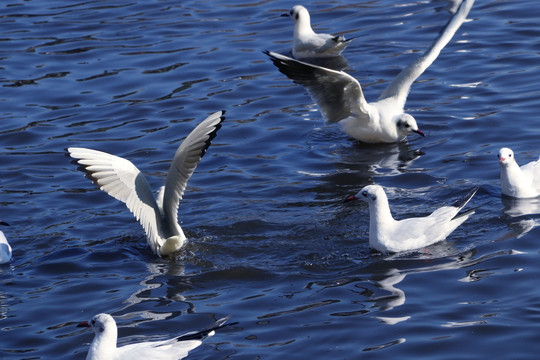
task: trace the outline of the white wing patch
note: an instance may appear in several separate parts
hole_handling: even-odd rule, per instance
[[[162,221],[158,217],[160,213],[150,187],[145,177],[129,160],[100,151],[90,149],[73,147],[67,149],[71,157],[77,160],[78,164],[82,165],[85,171],[88,175],[97,185],[102,190],[111,196],[125,203],[127,207],[134,215],[143,227],[147,236],[148,242],[153,251],[157,253],[160,246],[160,231],[159,227]]]

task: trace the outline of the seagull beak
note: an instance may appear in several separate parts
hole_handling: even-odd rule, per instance
[[[91,327],[87,321],[85,321],[80,323],[76,326],[79,327],[89,327],[87,328]]]
[[[501,156],[500,158],[499,156],[499,161],[502,162],[503,162],[507,159]]]
[[[423,137],[425,137],[425,134],[419,129],[415,130],[412,131],[422,136]]]
[[[354,195],[351,195],[346,198],[345,199],[343,202],[345,203],[358,200]]]
[[[290,17],[290,14],[288,13],[284,13],[279,16],[283,17]]]

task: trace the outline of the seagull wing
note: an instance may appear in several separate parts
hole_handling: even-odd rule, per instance
[[[521,166],[520,168],[522,172],[523,176],[530,179],[533,186],[536,190],[540,192],[540,158],[539,160],[531,162],[527,164]]]
[[[454,14],[446,25],[442,30],[437,38],[426,52],[412,63],[401,71],[387,87],[380,96],[379,101],[391,97],[400,104],[400,107],[404,107],[411,85],[433,62],[438,56],[442,49],[447,45],[466,18],[475,0],[464,0],[460,5],[458,11]]]
[[[350,116],[369,119],[369,106],[364,97],[361,86],[357,80],[348,74],[342,71],[338,71],[311,64],[290,58],[286,56],[272,52],[265,51],[279,71],[295,82],[305,87],[312,98],[317,104],[327,123],[333,123],[338,122]]]
[[[219,320],[212,325],[202,330],[189,332],[172,339],[158,341],[137,343],[123,346],[117,349],[118,358],[129,360],[159,360],[164,359],[168,360],[173,359],[181,359],[187,356],[189,351],[201,345],[203,340],[209,336],[213,336],[214,331],[226,326],[233,325],[237,323],[225,324],[229,317],[226,317]]]
[[[159,246],[160,236],[159,237],[161,222],[160,213],[149,184],[144,176],[129,160],[103,152],[95,150],[83,148],[72,147],[67,149],[72,158],[77,159],[77,163],[80,164],[91,179],[99,188],[111,196],[125,203],[127,207],[141,224],[146,232],[149,245],[156,254]]]
[[[395,246],[402,246],[406,249],[417,248],[428,246],[445,238],[469,217],[476,209],[476,208],[460,213],[460,211],[471,199],[477,193],[478,187],[471,191],[457,200],[452,205],[440,207],[428,216],[422,217],[410,218],[398,221],[399,225],[395,230],[394,238],[398,238],[404,234],[409,238],[408,242],[399,244]]]
[[[540,158],[539,160],[530,162],[520,167],[521,170],[524,174],[528,174],[525,176],[540,177]]]
[[[220,111],[211,115],[203,121],[186,137],[177,150],[169,169],[167,176],[163,199],[163,210],[165,218],[172,224],[178,224],[178,207],[188,181],[196,167],[210,145],[212,140],[221,126],[221,123],[224,119],[223,115],[225,111]]]
[[[116,349],[115,359],[128,360],[146,360],[150,359],[155,360],[160,360],[183,359],[188,355],[189,351],[201,345],[203,341],[197,340],[187,341],[178,345],[171,342],[171,340],[166,340],[162,341],[144,342],[141,343],[131,344],[120,347]]]

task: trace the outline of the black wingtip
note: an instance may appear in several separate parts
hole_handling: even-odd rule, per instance
[[[333,37],[332,40],[338,43],[345,43],[351,40],[345,40],[345,37],[342,35],[337,35]]]
[[[473,189],[468,193],[457,200],[452,206],[457,208],[459,209],[458,211],[466,205],[476,193],[479,189],[479,187],[477,187]],[[480,207],[484,205],[485,204],[482,204],[478,206],[461,213],[456,214],[451,220],[456,220],[454,219],[460,218],[464,216],[467,216],[473,213]]]
[[[218,320],[213,324],[208,327],[198,331],[189,332],[180,336],[176,338],[177,341],[198,340],[203,340],[213,331],[229,326],[233,326],[238,324],[238,322],[226,323],[230,318],[232,316],[228,316]]]
[[[454,207],[461,208],[465,206],[476,193],[479,189],[479,187],[477,187],[473,189],[465,195],[460,198],[455,202],[451,205]]]
[[[205,146],[202,148],[201,153],[201,159],[205,155],[212,142],[212,141],[217,135],[217,133],[222,126],[222,122],[226,119],[224,115],[226,111],[225,110],[221,110],[221,115],[219,116],[220,120],[214,127],[214,129],[208,134],[208,138],[205,143]]]
[[[279,65],[281,61],[280,59],[273,55],[271,51],[267,50],[263,50],[263,53],[268,56],[275,66],[279,68]]]
[[[86,178],[92,182],[96,187],[100,188],[101,186],[97,181],[97,179],[93,177],[92,172],[88,171],[87,167],[90,165],[83,165],[78,162],[82,159],[75,158],[71,156],[71,152],[66,147],[65,149],[65,156],[69,158],[70,159],[70,163],[74,165],[76,168],[76,170],[83,173],[85,178]]]

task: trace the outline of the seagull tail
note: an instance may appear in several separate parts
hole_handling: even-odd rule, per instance
[[[339,42],[343,42],[343,43],[348,45],[351,41],[360,37],[361,36],[356,36],[345,39],[343,35],[339,36],[334,37],[334,40],[338,41],[339,40]],[[342,39],[339,39],[340,37]]]

